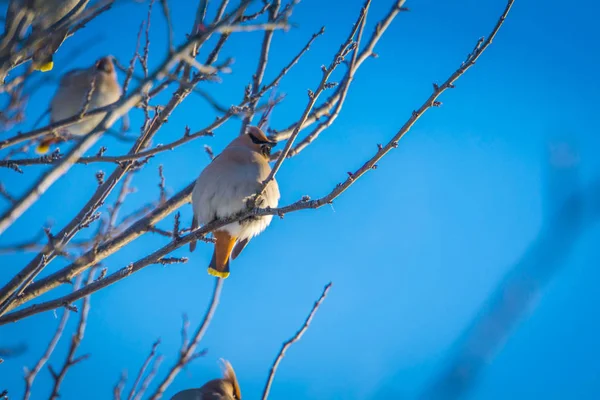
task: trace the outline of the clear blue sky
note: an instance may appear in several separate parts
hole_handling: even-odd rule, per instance
[[[338,399],[413,398],[440,368],[457,338],[502,276],[536,236],[543,220],[543,167],[548,138],[554,135],[570,136],[578,143],[583,181],[597,176],[599,63],[596,16],[600,7],[590,0],[571,5],[554,0],[539,3],[519,0],[487,54],[441,99],[443,106],[426,114],[388,157],[329,207],[290,214],[272,224],[233,264],[217,314],[201,346],[210,351],[179,375],[167,394],[198,385],[219,375],[218,358],[230,359],[239,377],[245,399],[259,399],[270,366],[283,341],[287,340],[300,326],[325,284],[333,280],[334,286],[304,338],[287,352],[274,382],[272,399]],[[368,60],[360,70],[338,121],[299,157],[286,161],[278,176],[284,205],[307,194],[314,198],[325,194],[375,152],[377,143],[386,142],[430,93],[433,82],[442,82],[460,64],[480,36],[487,35],[505,6],[505,0],[456,2],[425,0],[406,2],[412,12],[399,15],[376,49],[380,58]],[[596,306],[600,300],[597,244],[600,232],[597,225],[584,236],[560,272],[542,292],[539,301],[492,361],[470,399],[596,399],[600,397],[600,325]],[[188,313],[193,328],[201,321],[214,281],[205,273],[212,248],[202,244],[193,254],[182,248],[173,255],[191,257],[187,265],[153,266],[92,296],[92,308],[81,352],[92,356],[71,370],[61,392],[63,398],[109,399],[122,370],[129,371],[130,383],[157,337],[162,338],[163,372],[174,363],[180,344],[181,314]],[[303,0],[293,13],[297,28],[275,36],[266,79],[272,78],[323,24],[327,30],[279,87],[287,96],[270,121],[279,130],[299,118],[309,88],[314,89],[320,77],[320,64],[327,64],[347,34],[363,2]],[[45,220],[53,220],[58,230],[73,217],[96,187],[96,170],[112,171],[112,165],[75,166],[0,239],[0,246],[32,237]],[[169,193],[174,193],[196,178],[208,161],[202,146],[208,143],[217,153],[239,132],[237,121],[218,130],[215,137],[198,140],[154,158],[132,181],[140,190],[129,198],[124,214],[158,195],[157,167],[163,163]],[[91,40],[99,40],[68,67],[86,66],[108,52],[127,62],[133,50],[140,21],[146,17],[147,7],[129,2],[100,17],[64,45],[54,60],[57,70],[68,61],[69,51]],[[45,347],[59,320],[51,313],[45,313],[0,329],[0,344],[25,343],[30,347],[25,355],[0,365],[0,389],[7,387],[16,399],[23,392],[22,366],[32,366]],[[225,105],[238,103],[255,67],[261,33],[234,36],[221,54],[235,57],[233,73],[203,87]],[[181,136],[187,124],[194,132],[216,117],[213,110],[198,96],[190,96],[158,134],[155,143],[165,143]],[[166,243],[163,237],[149,236],[136,241],[102,263],[113,272]],[[196,1],[171,1],[177,43],[181,43],[193,20]],[[155,7],[151,36],[151,68],[163,60],[166,43],[165,28],[159,8]],[[42,172],[43,167],[27,167],[23,176],[6,169],[0,170],[0,180],[17,195]],[[34,256],[20,254],[0,257],[0,282],[4,282]],[[31,99],[28,114],[31,122],[45,109],[55,87],[48,84]],[[391,0],[373,0],[366,34],[391,6]],[[33,399],[49,395],[51,378],[45,369],[36,380]],[[75,315],[50,364],[62,363],[76,319]],[[108,137],[101,140],[112,155],[127,147]],[[181,209],[187,225],[191,219],[191,206]],[[138,129],[141,113],[132,114],[133,129]],[[50,273],[66,263],[59,260],[46,270]]]

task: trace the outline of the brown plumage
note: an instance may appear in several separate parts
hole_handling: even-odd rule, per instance
[[[194,224],[207,224],[214,220],[234,215],[246,209],[248,199],[259,191],[263,182],[271,172],[269,164],[270,150],[276,143],[269,140],[259,128],[250,126],[245,134],[237,137],[203,170],[197,181],[192,194],[192,203],[194,211]],[[214,254],[208,269],[209,274],[223,278],[228,277],[230,258],[236,258],[252,238],[262,232],[271,222],[272,216],[251,217],[243,221],[228,224],[213,233],[216,240]],[[272,180],[257,201],[257,206],[276,208],[280,196],[277,182]],[[193,250],[196,245],[192,242],[189,249]]]
[[[111,57],[99,58],[90,68],[73,70],[65,74],[62,78],[56,93],[53,98],[50,105],[50,118],[52,123],[77,115],[81,112],[87,100],[88,93],[92,90],[88,107],[89,111],[112,104],[120,98],[122,92]],[[98,125],[104,117],[104,112],[68,126],[64,130],[70,134],[78,136],[86,135]],[[36,151],[42,154],[48,151],[50,145],[63,140],[55,135],[49,135],[43,138]]]
[[[208,382],[200,388],[190,389],[184,390],[177,393],[170,400],[241,400],[241,391],[234,371],[230,363],[223,360],[224,377],[220,379],[215,379]]]
[[[63,18],[70,14],[74,18],[78,16],[84,9],[87,3],[80,4],[80,0],[12,0],[8,8],[6,19],[5,32],[9,32],[12,30],[20,31],[21,26],[13,26],[16,22],[16,17],[22,9],[28,9],[32,11],[33,17],[31,24],[32,28],[32,35],[37,35],[53,26]],[[38,46],[34,50],[32,58],[33,69],[44,72],[53,69],[53,55],[58,49],[67,37],[69,29],[68,25],[58,29],[55,29],[40,41]]]

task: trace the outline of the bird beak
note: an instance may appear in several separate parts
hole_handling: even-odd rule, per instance
[[[108,73],[112,73],[114,70],[114,66],[111,57],[104,57],[97,61],[96,66],[97,69],[104,72]]]

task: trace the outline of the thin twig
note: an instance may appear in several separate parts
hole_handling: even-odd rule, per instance
[[[203,337],[211,321],[219,302],[223,284],[223,279],[217,278],[215,280],[215,286],[210,304],[204,317],[188,345],[182,350],[176,363],[171,369],[150,398],[150,400],[156,400],[162,397],[165,391],[175,378],[180,371],[193,359],[196,348]]]
[[[194,45],[206,41],[213,32],[227,33],[237,31],[280,29],[287,27],[286,23],[246,25],[242,26],[227,24],[228,19],[238,19],[251,0],[244,0],[230,18],[218,23],[200,35],[194,35],[165,61],[133,94],[114,104],[99,125],[85,136],[81,140],[55,167],[45,174],[6,212],[0,218],[0,234],[4,231],[32,205],[57,179],[68,171],[74,162],[82,156],[99,138],[102,133],[113,125],[115,121],[128,112],[130,108],[141,100],[151,87],[153,82],[164,77],[171,65],[186,55]],[[6,301],[5,293],[1,289],[0,294],[0,312]],[[0,146],[7,145],[5,140]]]
[[[258,101],[256,96],[259,91],[268,61],[268,57],[274,31],[265,31],[257,67],[253,77],[251,96],[255,98],[249,103],[249,110],[244,119],[242,124],[241,133],[242,135],[246,130],[246,128],[251,121],[254,115],[254,109]],[[268,5],[269,19],[270,22],[275,22],[279,15],[279,9],[281,5],[281,0],[273,0],[270,4],[266,2],[265,7]]]
[[[356,61],[354,71],[348,71],[347,74],[354,73],[358,70],[365,60],[375,56],[374,49],[376,45],[382,37],[397,15],[401,12],[406,10],[403,6],[406,0],[396,0],[388,13],[382,20],[377,23],[374,31],[370,39],[365,47],[360,53]],[[328,115],[334,106],[339,102],[342,92],[341,86],[321,105],[316,107],[303,124],[300,130],[304,129],[316,122],[322,117]],[[275,141],[281,141],[289,138],[299,123],[295,123],[287,128],[276,132],[272,137]]]
[[[3,183],[0,182],[0,196],[1,196],[7,200],[9,202],[13,204],[17,201],[16,200],[14,196],[10,194],[6,188]]]
[[[89,268],[120,249],[146,232],[153,226],[177,209],[189,202],[192,190],[195,182],[193,182],[174,195],[166,202],[155,209],[148,215],[135,222],[121,233],[110,240],[87,252],[80,257],[76,262],[65,267],[41,279],[30,285],[22,295],[17,298],[9,310],[22,304],[66,282],[70,282],[74,278]]]
[[[211,33],[217,31],[227,25],[228,21],[238,19],[249,3],[249,0],[244,0],[229,17],[218,23],[200,35],[194,36],[183,45],[156,70],[148,79],[146,84],[142,85],[131,95],[119,102],[116,109],[108,113],[101,123],[91,132],[68,154],[66,158],[43,177],[20,199],[18,204],[9,209],[0,219],[0,233],[16,220],[31,204],[38,199],[45,189],[69,168],[74,160],[78,159],[81,155],[101,133],[142,98],[142,94],[151,86],[154,80],[162,77],[168,70],[172,62],[191,48],[195,44],[207,40]],[[131,161],[116,170],[107,180],[73,220],[60,232],[58,247],[64,246],[81,228],[89,224],[88,219],[101,204],[117,183],[129,169],[135,166]],[[45,267],[55,256],[56,252],[50,251],[39,255],[8,283],[0,291],[0,316],[4,313],[15,299],[25,288]],[[190,93],[190,89],[180,87],[169,103],[161,113],[157,121],[136,143],[130,152],[134,154],[139,152],[143,148],[174,109]],[[202,78],[199,74],[197,81]]]
[[[44,353],[31,370],[26,369],[25,378],[25,392],[23,398],[24,400],[28,400],[31,395],[31,391],[33,383],[38,374],[50,358],[63,333],[71,311],[65,308],[57,328]],[[75,285],[73,290],[78,290],[82,280],[80,276]]]
[[[71,343],[67,357],[61,369],[58,373],[54,372],[50,365],[48,367],[54,379],[54,383],[50,400],[56,400],[59,396],[60,387],[69,369],[78,363],[88,358],[90,354],[83,355],[76,358],[75,355],[80,344],[84,337],[84,333],[87,325],[87,320],[90,307],[90,297],[86,296],[83,302],[82,308],[80,312],[80,319],[76,331],[72,336]],[[86,285],[88,285],[94,280],[94,270],[91,270],[86,281]]]
[[[136,392],[138,386],[141,381],[146,369],[154,358],[159,345],[160,345],[160,338],[154,342],[150,353],[144,362],[140,369],[128,396],[127,399],[132,400]]]
[[[124,372],[122,372],[119,380],[113,389],[113,399],[116,400],[121,400],[122,393],[126,383],[127,378],[127,374]]]
[[[341,45],[340,49],[335,55],[329,67],[322,66],[323,75],[319,84],[315,92],[308,91],[309,101],[297,125],[276,162],[269,175],[262,184],[261,189],[258,194],[262,194],[270,181],[274,179],[277,173],[292,147],[295,140],[299,133],[301,128],[308,117],[320,94],[327,88],[328,80],[333,72],[342,62],[344,58],[353,48],[356,44],[353,39],[367,15],[371,0],[367,0],[362,8],[358,18],[345,42]]]
[[[366,23],[367,17],[366,15],[362,22],[356,40],[356,47],[353,53],[351,61],[350,61],[347,74],[342,84],[340,97],[336,104],[332,113],[328,115],[326,121],[319,124],[317,128],[291,149],[287,156],[288,157],[292,157],[296,155],[314,141],[318,137],[320,133],[333,124],[339,115],[346,98],[348,91],[353,80],[360,47],[364,30]]]
[[[139,391],[135,396],[134,400],[141,400],[143,396],[148,388],[150,384],[156,375],[161,364],[163,360],[163,356],[159,355],[152,361],[152,367],[150,371],[142,383]]]
[[[160,0],[162,10],[165,17],[165,19],[167,23],[167,33],[168,37],[169,53],[173,52],[174,50],[173,28],[172,23],[171,15],[167,0]]]
[[[123,269],[116,275],[110,276],[98,282],[98,286],[89,289],[99,290],[129,275],[134,271],[156,262],[167,255],[172,251],[192,241],[203,237],[209,232],[228,223],[245,218],[252,215],[278,215],[282,216],[286,213],[311,208],[318,208],[331,203],[368,171],[375,169],[379,160],[398,145],[398,141],[427,110],[436,105],[437,97],[448,88],[453,87],[453,83],[471,66],[487,47],[499,28],[497,25],[488,39],[461,67],[450,76],[444,85],[437,87],[435,92],[411,117],[386,146],[379,145],[377,153],[361,167],[353,173],[349,173],[347,178],[344,182],[339,184],[328,194],[316,200],[310,200],[307,195],[295,203],[276,209],[266,209],[250,210],[239,215],[217,221],[201,228],[175,242],[170,243],[152,254],[140,260],[130,268]],[[17,300],[12,308],[40,295],[61,284],[68,281],[99,261],[113,253],[145,232],[157,222],[186,202],[193,186],[192,182],[187,188],[177,194],[162,207],[141,220],[135,223],[126,231],[111,241],[99,247],[97,251],[89,253],[80,258],[77,263],[66,267],[37,282]],[[26,308],[0,318],[0,323],[12,322],[43,311],[57,307],[55,300]],[[86,294],[79,292],[78,296]]]
[[[317,311],[326,297],[332,285],[331,282],[325,286],[319,299],[315,303],[311,311],[299,331],[290,339],[284,343],[277,356],[271,368],[262,396],[262,400],[267,400],[273,380],[278,367],[284,356],[286,351],[296,342],[300,340],[309,327],[309,326]]]

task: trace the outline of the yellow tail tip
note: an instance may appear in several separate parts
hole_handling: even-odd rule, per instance
[[[219,271],[210,267],[208,269],[208,274],[213,276],[218,277],[224,279],[226,278],[231,274],[227,271]]]
[[[43,72],[47,72],[52,70],[53,68],[53,61],[49,61],[38,66],[34,67],[34,69]]]
[[[38,154],[42,155],[46,154],[49,150],[50,149],[50,145],[45,143],[41,143],[35,148],[35,152]]]

